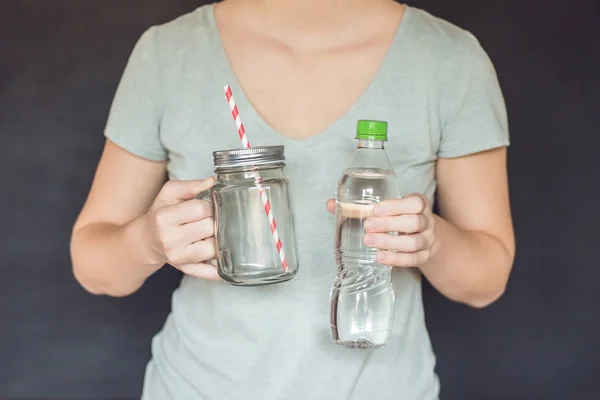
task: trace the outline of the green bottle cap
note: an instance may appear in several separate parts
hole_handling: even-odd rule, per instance
[[[371,139],[381,141],[387,141],[387,134],[388,126],[387,122],[383,121],[365,120],[359,120],[357,124],[357,128],[356,139],[366,140]]]

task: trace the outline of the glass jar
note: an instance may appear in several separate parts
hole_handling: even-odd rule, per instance
[[[216,251],[219,275],[228,283],[238,286],[254,286],[272,284],[288,281],[296,275],[298,267],[294,220],[289,187],[289,181],[283,170],[285,165],[284,146],[266,146],[244,149],[225,150],[213,152],[215,171],[217,175],[217,182],[209,191],[199,194],[198,198],[212,202],[214,214]]]

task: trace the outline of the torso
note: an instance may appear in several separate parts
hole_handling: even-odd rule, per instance
[[[452,30],[452,34],[461,35],[430,15],[409,7],[394,7],[387,24],[365,36],[358,35],[342,50],[311,55],[294,54],[275,43],[268,43],[243,30],[234,30],[222,13],[214,17],[213,6],[205,6],[158,29],[156,46],[164,80],[164,108],[161,120],[161,141],[169,156],[168,168],[171,179],[198,179],[212,174],[212,151],[239,147],[239,141],[223,91],[224,84],[232,87],[252,145],[284,144],[287,162],[286,172],[291,182],[301,271],[289,283],[244,289],[186,277],[174,295],[172,313],[153,343],[153,359],[147,370],[143,400],[192,399],[330,400],[334,399],[437,400],[440,386],[434,372],[435,360],[425,325],[421,295],[421,276],[416,270],[400,269],[394,270],[394,286],[397,295],[394,330],[386,348],[374,351],[352,351],[333,344],[329,332],[329,291],[336,272],[333,251],[334,218],[324,209],[325,201],[333,196],[338,177],[355,146],[354,133],[357,119],[387,120],[391,129],[386,149],[404,192],[422,192],[433,201],[435,186],[435,162],[440,139],[440,124],[435,91],[431,84],[435,50],[441,46],[437,30]],[[338,65],[352,65],[341,71]]]

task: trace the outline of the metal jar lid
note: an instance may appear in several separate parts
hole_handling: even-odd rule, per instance
[[[213,152],[214,165],[215,169],[222,169],[252,166],[264,166],[280,164],[284,164],[285,160],[284,150],[284,146],[263,146],[244,149],[234,149],[217,151]]]

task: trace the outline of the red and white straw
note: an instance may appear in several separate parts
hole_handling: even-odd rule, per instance
[[[287,273],[288,267],[282,243],[277,231],[277,225],[273,215],[269,198],[262,184],[262,179],[257,172],[254,175],[256,184],[259,189],[264,208],[270,223],[270,229],[278,252],[283,270]],[[231,87],[228,85],[224,87],[225,91],[225,95],[231,110],[231,113],[236,125],[243,148],[251,148],[243,123],[241,121],[238,108],[234,100]]]

